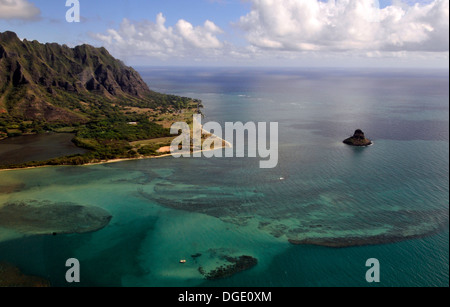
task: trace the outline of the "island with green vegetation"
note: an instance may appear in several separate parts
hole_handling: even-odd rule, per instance
[[[203,106],[201,100],[153,92],[135,70],[116,59],[104,48],[98,48],[88,45],[83,45],[72,48],[54,43],[43,44],[35,41],[20,40],[14,32],[0,33],[0,140],[28,134],[40,134],[48,132],[71,133],[75,135],[73,141],[77,146],[90,150],[86,153],[55,158],[45,161],[35,161],[12,165],[2,165],[0,160],[0,168],[20,168],[51,165],[79,165],[119,159],[130,159],[162,155],[158,148],[169,145],[174,137],[170,133],[171,124],[179,121],[192,123],[192,115],[198,113]]]

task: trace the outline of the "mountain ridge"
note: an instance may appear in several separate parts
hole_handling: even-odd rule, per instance
[[[151,108],[156,108],[160,106],[170,106],[171,101],[167,102],[163,95],[152,91],[135,70],[114,57],[103,47],[98,48],[85,44],[72,48],[54,43],[41,43],[37,41],[20,40],[15,32],[7,31],[0,34],[0,114],[6,114],[24,120],[40,120],[48,122],[77,123],[85,123],[89,121],[89,108],[94,108],[100,100],[121,106],[133,106]]]

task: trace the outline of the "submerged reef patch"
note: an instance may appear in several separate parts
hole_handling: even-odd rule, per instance
[[[55,203],[44,201],[24,201],[20,202],[7,203],[0,207],[0,227],[11,229],[24,234],[33,235],[50,235],[76,233],[84,233],[96,231],[105,227],[110,221],[112,217],[109,212],[101,208],[93,206],[85,206],[73,203]]]
[[[249,269],[257,265],[258,261],[256,258],[245,255],[237,257],[226,256],[222,257],[227,261],[227,263],[207,272],[203,267],[199,267],[199,272],[204,275],[206,279],[210,280],[214,280],[226,278],[230,277],[238,273]]]

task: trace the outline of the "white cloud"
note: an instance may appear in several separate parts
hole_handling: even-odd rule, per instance
[[[26,20],[33,19],[39,16],[41,12],[35,5],[31,3],[26,0],[0,0],[0,19],[22,19]]]
[[[377,0],[249,0],[252,5],[250,11],[233,24],[242,30],[244,40],[233,37],[236,32],[226,33],[212,21],[208,20],[197,26],[183,19],[170,26],[166,24],[166,19],[161,12],[154,21],[146,20],[136,22],[125,18],[117,28],[111,28],[102,33],[97,33],[90,35],[108,48],[114,55],[126,61],[139,64],[154,64],[164,60],[171,64],[185,64],[195,62],[238,65],[316,65],[340,63],[351,64],[353,60],[361,64],[365,59],[373,63],[382,62],[384,58],[389,65],[397,62],[407,66],[408,61],[426,64],[428,58],[430,65],[441,66],[448,62],[449,40],[449,0],[425,0],[418,4],[411,4],[411,0],[392,0],[392,4],[381,9]],[[236,44],[224,41],[223,37],[238,40]]]
[[[378,0],[330,0],[326,2],[315,0],[251,0],[252,4],[251,11],[246,15],[241,17],[237,24],[244,32],[249,44],[264,49],[291,51],[350,51],[354,50],[367,51],[426,51],[447,52],[449,48],[449,0],[435,0],[427,4],[407,5],[399,1],[394,1],[392,5],[380,9]]]
[[[136,57],[155,57],[160,58],[183,57],[200,57],[215,54],[214,50],[218,50],[225,45],[216,37],[224,32],[211,21],[207,20],[202,26],[194,26],[187,21],[181,19],[173,26],[165,26],[166,20],[162,13],[158,13],[155,22],[146,20],[138,22],[133,22],[124,18],[118,30],[110,29],[104,34],[95,33],[91,35],[96,39],[102,42],[115,53],[126,55],[132,55]]]
[[[208,20],[205,22],[203,27],[198,27],[194,28],[190,23],[184,20],[179,20],[175,27],[180,36],[182,37],[185,42],[191,44],[193,47],[203,49],[215,48],[219,48],[223,45],[215,35],[223,33],[223,31],[212,22]]]

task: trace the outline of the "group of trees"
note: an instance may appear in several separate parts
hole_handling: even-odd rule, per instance
[[[58,122],[52,123],[47,122],[43,120],[26,120],[21,117],[6,115],[8,114],[0,114],[0,132],[5,134],[9,137],[20,136],[24,134],[38,134],[43,133],[47,131],[54,131],[58,132],[59,129],[68,128],[70,127],[72,131],[77,130],[82,124],[77,122],[70,124]]]

